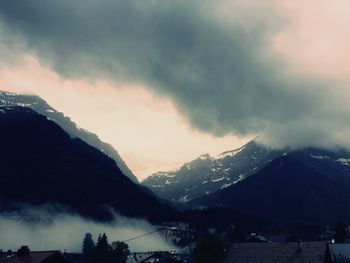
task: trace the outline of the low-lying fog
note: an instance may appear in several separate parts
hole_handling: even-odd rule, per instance
[[[36,210],[32,212],[40,218],[35,223],[23,220],[21,216],[5,214],[0,216],[0,249],[6,250],[10,249],[15,250],[23,245],[28,245],[31,250],[58,250],[70,252],[81,252],[82,241],[86,232],[91,232],[96,243],[99,233],[107,233],[109,244],[113,241],[124,241],[156,230],[157,228],[144,220],[132,219],[116,215],[114,221],[108,224],[94,222],[75,215],[61,214],[52,214],[48,212]],[[175,246],[169,242],[159,233],[154,233],[126,243],[132,252],[143,251],[170,250],[176,250]]]

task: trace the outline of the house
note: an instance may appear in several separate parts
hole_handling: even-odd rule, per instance
[[[236,243],[232,245],[225,260],[225,263],[324,263],[327,250],[327,242],[292,242],[288,243]]]
[[[249,242],[253,243],[264,242],[268,242],[268,240],[263,236],[255,233],[251,233],[249,237],[247,238]]]
[[[143,261],[147,258],[148,258],[154,254],[156,252],[134,252],[129,255],[127,259],[127,263],[139,263]]]
[[[128,263],[189,263],[190,261],[190,255],[188,254],[178,254],[172,253],[165,251],[158,251],[160,252],[136,253],[132,253],[128,258]]]
[[[335,238],[335,231],[331,231],[329,230],[324,232],[320,235],[319,240],[319,241],[323,241],[334,242]]]
[[[5,252],[0,252],[0,263],[69,263],[66,258],[62,255],[60,251],[30,251],[28,247],[27,246],[23,246],[16,252],[9,251]]]
[[[333,244],[329,244],[329,253],[327,253],[327,260],[330,262],[334,262],[337,257],[340,257],[350,260],[350,244],[348,243],[331,243]]]
[[[84,258],[82,253],[75,253],[69,252],[71,253],[64,252],[63,255],[68,261],[70,263],[82,263],[84,262]]]

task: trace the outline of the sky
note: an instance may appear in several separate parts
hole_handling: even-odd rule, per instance
[[[69,1],[13,0],[0,2],[0,89],[12,91],[37,94],[58,110],[63,112],[80,126],[97,134],[115,147],[132,170],[141,179],[155,171],[173,169],[203,153],[215,154],[238,147],[254,138],[271,147],[293,147],[314,146],[331,148],[338,147],[350,148],[349,93],[350,69],[350,2],[345,0],[265,0],[200,0],[83,0]]]

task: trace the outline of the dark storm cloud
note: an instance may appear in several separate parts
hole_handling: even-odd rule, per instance
[[[348,127],[340,124],[348,113],[346,109],[330,106],[335,101],[328,97],[327,88],[310,78],[295,77],[288,75],[282,62],[268,52],[268,44],[274,30],[281,22],[278,18],[266,20],[249,16],[245,22],[241,23],[220,19],[215,6],[216,1],[172,0],[108,0],[104,1],[88,0],[73,1],[69,0],[26,0],[0,1],[0,16],[3,24],[11,34],[22,39],[27,51],[33,52],[45,63],[51,66],[64,77],[94,80],[99,79],[143,83],[161,95],[170,96],[178,108],[194,127],[218,135],[232,133],[244,135],[249,134],[258,134],[264,141],[274,145],[287,144],[326,144],[324,139],[333,144],[340,144]],[[333,126],[341,128],[343,133],[330,135]],[[232,16],[239,14],[238,9]]]

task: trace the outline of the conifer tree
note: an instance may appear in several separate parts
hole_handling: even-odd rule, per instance
[[[344,226],[342,222],[338,221],[336,225],[335,232],[335,242],[338,243],[343,243],[347,237],[347,234]]]
[[[105,263],[109,262],[110,256],[110,246],[109,246],[107,237],[105,233],[103,233],[102,237],[100,233],[98,240],[98,241],[96,245],[96,262],[99,263]]]
[[[86,263],[90,263],[94,262],[95,244],[95,243],[92,237],[91,233],[86,233],[83,242],[82,250],[83,256],[83,261]]]
[[[95,242],[93,241],[92,234],[88,232],[87,234],[86,232],[83,242],[82,253],[86,255],[92,252],[95,248]]]

